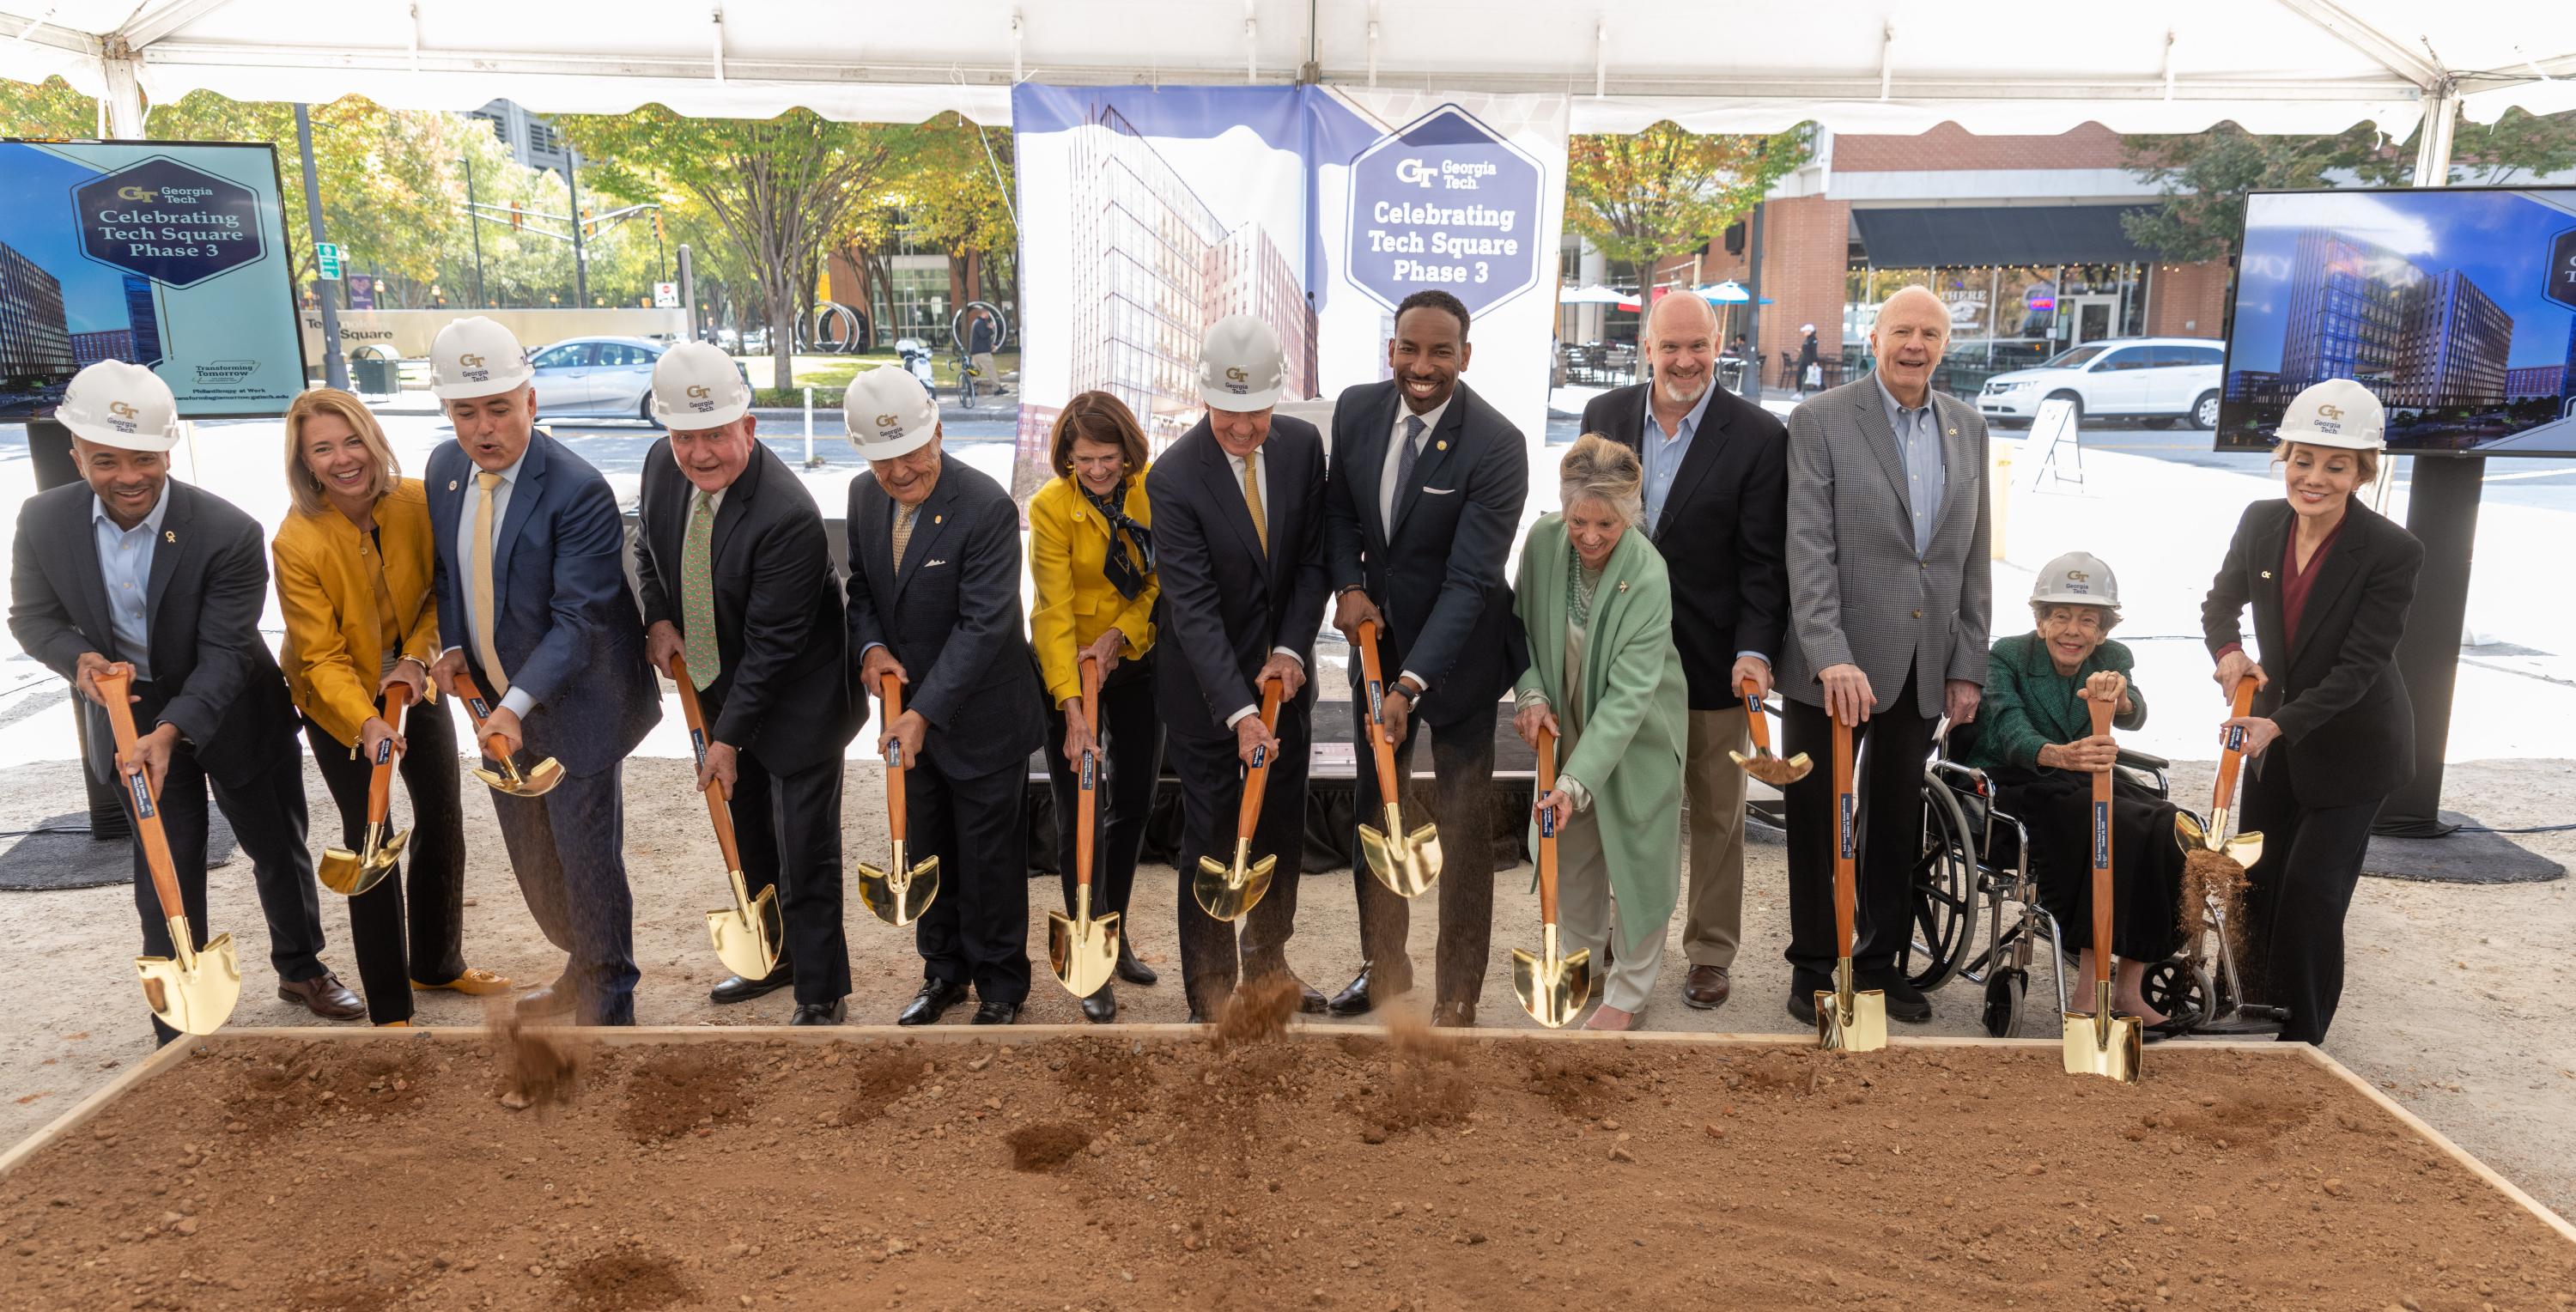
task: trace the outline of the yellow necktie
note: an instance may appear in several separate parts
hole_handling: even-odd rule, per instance
[[[1265,556],[1269,549],[1266,520],[1258,473],[1258,453],[1242,458],[1244,471],[1243,486],[1248,511]]]
[[[897,504],[896,516],[892,531],[891,548],[893,572],[899,575],[912,531],[916,508]]]
[[[495,698],[506,693],[510,683],[502,669],[493,638],[493,612],[495,592],[492,546],[494,523],[494,490],[503,479],[499,473],[477,472],[476,480],[479,491],[471,559],[474,586],[470,619],[476,656],[493,686],[489,691]]]

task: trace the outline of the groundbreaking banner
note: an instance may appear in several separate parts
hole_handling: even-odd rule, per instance
[[[304,385],[305,367],[289,273],[291,267],[274,152],[265,144],[0,142],[0,291],[0,420],[50,415],[74,373],[88,364],[112,358],[150,367],[172,388],[183,417],[218,417],[280,414]]]
[[[1061,404],[1082,390],[1108,390],[1133,408],[1158,452],[1202,414],[1195,379],[1201,331],[1220,316],[1249,312],[1271,323],[1288,349],[1282,408],[1315,415],[1343,388],[1385,378],[1395,307],[1411,292],[1435,288],[1455,294],[1469,310],[1474,354],[1464,380],[1535,439],[1544,428],[1566,145],[1567,103],[1559,96],[1492,96],[1314,86],[1221,88],[1061,87],[1022,83],[1013,92],[1021,230],[1022,396],[1017,493],[1025,498],[1046,477],[1047,433]]]

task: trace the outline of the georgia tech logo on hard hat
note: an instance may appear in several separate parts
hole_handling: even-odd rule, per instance
[[[882,429],[892,429],[898,425],[898,416],[890,413],[875,416],[875,425]]]
[[[2317,414],[2320,419],[2330,421],[2340,421],[2343,417],[2344,413],[2340,407],[2332,404],[2321,404],[2318,409]]]
[[[2089,575],[2082,570],[2069,570],[2065,577],[2070,581],[2080,584],[2088,580]]]
[[[110,414],[118,418],[129,420],[137,419],[138,411],[132,404],[122,401],[113,401],[107,407]]]
[[[133,201],[157,201],[161,195],[156,189],[130,185],[118,189],[116,193],[118,198]]]
[[[467,353],[459,355],[458,360],[460,367],[467,369],[482,369],[486,362],[480,354]]]
[[[692,400],[703,401],[711,396],[711,389],[703,384],[691,384],[685,390],[685,395]]]

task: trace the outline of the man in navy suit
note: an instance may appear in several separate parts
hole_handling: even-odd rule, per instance
[[[1522,433],[1458,379],[1470,358],[1467,309],[1447,292],[1426,289],[1401,301],[1387,349],[1392,378],[1347,389],[1336,402],[1324,528],[1329,580],[1336,594],[1334,625],[1354,641],[1361,621],[1377,620],[1381,670],[1398,672],[1383,696],[1383,714],[1396,747],[1398,785],[1409,777],[1413,727],[1432,726],[1437,826],[1445,861],[1440,881],[1434,1024],[1472,1026],[1490,943],[1493,864],[1487,797],[1493,769],[1496,702],[1520,673],[1520,630],[1505,570],[1526,495],[1527,455]],[[1354,860],[1364,960],[1360,974],[1330,1004],[1335,1014],[1359,1014],[1411,987],[1407,903]],[[1383,810],[1367,741],[1365,697],[1354,697],[1358,818],[1376,824]],[[1351,680],[1361,678],[1355,649]]]
[[[528,1013],[573,1011],[582,1024],[633,1024],[632,901],[623,859],[622,760],[661,717],[660,699],[645,659],[640,612],[624,571],[625,537],[615,497],[598,471],[535,427],[536,395],[525,353],[509,330],[486,318],[468,317],[441,329],[432,350],[433,386],[458,439],[433,451],[425,477],[436,544],[436,583],[444,652],[431,673],[453,695],[456,674],[467,672],[486,697],[496,697],[477,739],[499,735],[509,752],[558,760],[566,777],[542,798],[494,795],[497,816],[523,895],[545,935],[571,958],[563,976],[519,1002]]]
[[[881,755],[894,743],[904,764],[910,855],[939,858],[939,893],[915,926],[925,983],[897,1018],[903,1026],[934,1023],[972,989],[980,1001],[973,1024],[1014,1022],[1029,989],[1027,839],[1023,815],[1029,758],[1042,744],[1045,700],[1022,624],[1019,511],[1007,490],[971,466],[943,459],[937,407],[912,375],[890,364],[862,374],[845,393],[846,430],[871,469],[848,486],[847,624],[865,692],[875,694],[888,673],[904,686],[903,713],[884,725],[876,744]]]
[[[1276,333],[1256,318],[1236,314],[1209,328],[1199,372],[1207,415],[1172,445],[1148,476],[1161,589],[1155,626],[1177,658],[1159,663],[1157,696],[1183,801],[1184,828],[1175,862],[1184,984],[1193,1023],[1213,1018],[1242,975],[1292,978],[1285,960],[1300,879],[1314,689],[1306,677],[1326,593],[1321,525],[1325,478],[1321,434],[1308,422],[1273,413],[1285,370]],[[1231,859],[1246,767],[1260,749],[1273,754],[1252,852],[1277,858],[1273,884],[1245,919],[1239,945],[1234,926],[1207,916],[1190,889],[1201,856]],[[1259,719],[1260,687],[1275,676],[1284,687],[1275,730],[1265,732]],[[1326,999],[1300,984],[1302,1010],[1321,1012]]]

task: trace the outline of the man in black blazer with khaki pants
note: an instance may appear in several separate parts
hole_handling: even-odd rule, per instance
[[[176,443],[175,403],[165,383],[142,366],[105,360],[74,378],[56,415],[73,433],[76,461],[86,482],[52,488],[21,503],[15,537],[10,628],[22,648],[75,685],[86,724],[87,767],[96,778],[114,782],[131,818],[132,794],[122,786],[114,737],[94,679],[119,661],[133,665],[137,752],[154,783],[188,923],[201,941],[211,936],[206,898],[209,790],[251,859],[282,998],[332,1020],[358,1019],[367,1009],[318,959],[323,947],[296,720],[280,670],[256,628],[268,591],[267,555],[258,522],[218,497],[169,478],[168,450]],[[166,957],[174,952],[138,834],[132,839],[135,891],[144,955]],[[177,1034],[154,1017],[155,1034],[165,1044]]]
[[[1241,976],[1293,978],[1285,961],[1301,876],[1314,688],[1307,676],[1326,592],[1322,527],[1325,475],[1321,435],[1310,423],[1272,413],[1285,371],[1276,333],[1256,318],[1236,314],[1210,327],[1202,353],[1200,391],[1209,413],[1171,446],[1147,475],[1160,588],[1156,626],[1168,655],[1157,666],[1157,699],[1183,801],[1184,829],[1175,861],[1184,985],[1193,1023],[1214,1018]],[[1252,853],[1277,860],[1269,891],[1244,918],[1243,932],[1204,913],[1191,890],[1200,857],[1231,860],[1246,768],[1258,750],[1269,752],[1270,766]],[[1273,676],[1285,687],[1274,732],[1264,733],[1258,715],[1263,684]],[[1322,1011],[1326,1000],[1301,984],[1301,1010]]]
[[[1720,1007],[1731,995],[1731,969],[1741,939],[1745,775],[1730,753],[1750,750],[1741,683],[1748,678],[1767,696],[1786,621],[1788,584],[1785,560],[1787,428],[1780,418],[1714,384],[1719,328],[1707,301],[1687,291],[1664,296],[1649,314],[1646,335],[1653,380],[1599,394],[1584,408],[1583,429],[1623,443],[1639,453],[1645,474],[1645,527],[1666,562],[1673,595],[1674,637],[1688,681],[1689,727],[1684,776],[1689,842],[1683,1001],[1696,1009]]]
[[[748,891],[777,887],[785,941],[778,967],[763,979],[727,978],[710,995],[719,1004],[747,1000],[793,982],[796,1002],[789,1024],[838,1024],[845,1018],[850,979],[843,919],[841,825],[844,751],[856,731],[842,602],[819,509],[793,473],[755,437],[751,390],[731,358],[708,343],[683,343],[661,357],[652,376],[655,416],[670,432],[645,458],[637,564],[649,662],[669,675],[673,656],[684,657],[707,727],[698,786],[720,781],[728,797]]]
[[[1023,814],[1030,755],[1042,745],[1045,699],[1022,623],[1020,512],[1006,489],[965,463],[944,460],[937,407],[916,379],[896,365],[863,372],[845,394],[846,431],[872,468],[849,487],[847,621],[865,695],[877,692],[881,675],[892,673],[904,684],[904,712],[879,730],[878,750],[897,745],[904,764],[911,859],[938,856],[940,892],[915,927],[926,978],[917,996],[897,1017],[902,1025],[933,1024],[972,989],[980,1001],[973,1024],[1014,1023],[1030,987],[1027,840]]]
[[[1399,786],[1409,777],[1413,729],[1426,722],[1433,729],[1436,817],[1442,850],[1434,1024],[1472,1026],[1490,943],[1493,866],[1488,794],[1493,770],[1496,702],[1520,673],[1520,632],[1505,571],[1526,496],[1528,455],[1522,433],[1457,378],[1469,365],[1468,311],[1449,293],[1426,289],[1400,302],[1388,350],[1391,379],[1349,388],[1337,399],[1326,501],[1325,546],[1337,628],[1354,641],[1362,620],[1378,620],[1381,668],[1390,678],[1382,703],[1388,730],[1395,737]],[[1364,961],[1358,977],[1331,1001],[1335,1014],[1359,1014],[1410,988],[1407,901],[1379,883],[1354,856]],[[1353,696],[1358,818],[1376,824],[1384,811],[1367,741],[1365,696]],[[1355,649],[1350,678],[1362,680]]]

